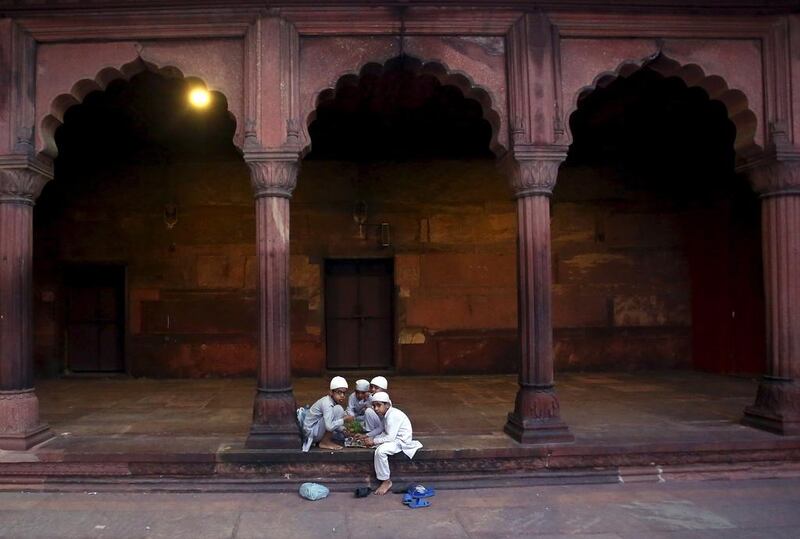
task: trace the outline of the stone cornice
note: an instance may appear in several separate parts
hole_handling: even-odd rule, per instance
[[[123,21],[106,13],[96,13],[88,14],[70,13],[60,17],[40,17],[19,19],[20,26],[39,42],[57,42],[114,39],[201,38],[233,38],[245,36],[249,27],[258,16],[259,12],[233,13],[228,9],[223,12],[211,12],[207,11],[179,13],[132,12],[126,15]]]
[[[4,0],[0,0],[0,12],[19,18],[20,24],[40,42],[98,39],[133,39],[189,37],[239,37],[245,34],[248,24],[261,16],[279,16],[293,23],[301,36],[326,35],[397,34],[402,26],[409,35],[505,35],[516,21],[527,11],[546,12],[564,37],[614,36],[637,37],[740,37],[762,35],[774,17],[751,17],[753,13],[772,16],[787,13],[788,9],[766,9],[762,3],[728,2],[733,8],[721,16],[719,3],[709,2],[705,11],[699,5],[683,15],[669,0],[627,1],[627,8],[618,2],[593,2],[589,0],[550,2],[503,0],[494,1],[386,2],[310,2],[267,2],[251,0],[232,0],[222,8],[218,2],[200,0],[189,3],[179,0],[152,2],[82,1],[80,7],[36,2],[26,9],[23,2],[12,2],[17,9],[4,7]],[[656,4],[665,10],[653,9]]]
[[[291,198],[292,193],[296,185],[300,162],[298,149],[293,148],[283,148],[279,149],[271,149],[245,150],[244,159],[250,170],[251,183],[256,198],[269,197]]]
[[[505,8],[544,11],[604,10],[618,12],[653,12],[718,13],[722,12],[749,13],[788,13],[797,8],[793,0],[700,0],[696,1],[676,0],[269,0],[229,0],[226,5],[227,10],[302,9],[317,9],[321,7],[362,8],[481,8],[488,9]],[[36,13],[95,12],[101,10],[127,11],[134,10],[169,10],[210,9],[220,4],[214,0],[84,0],[66,3],[58,0],[0,0],[0,10],[9,13]]]
[[[562,13],[554,12],[548,15],[552,23],[558,27],[559,35],[563,38],[588,38],[592,37],[607,38],[613,37],[670,38],[764,38],[772,31],[776,18],[771,16],[755,17],[699,15],[627,13],[623,15],[606,13],[595,14],[583,13]]]
[[[10,155],[0,155],[0,170],[19,169],[29,169],[47,178],[48,180],[53,178],[53,164],[51,159],[44,157],[34,157],[24,154],[12,154]]]

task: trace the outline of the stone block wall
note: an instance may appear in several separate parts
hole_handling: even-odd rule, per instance
[[[294,375],[317,375],[325,369],[324,262],[327,258],[385,257],[394,259],[395,368],[403,374],[440,374],[516,372],[518,362],[516,276],[516,215],[506,182],[492,160],[362,164],[308,160],[304,162],[292,203],[290,264],[292,359]],[[60,273],[65,263],[116,262],[127,267],[126,366],[133,375],[192,377],[253,375],[255,369],[257,316],[254,211],[246,166],[237,162],[211,162],[157,167],[126,167],[47,186],[38,206],[35,227],[36,362],[39,374],[55,374],[63,370],[63,291]],[[692,265],[705,263],[686,247],[696,224],[720,218],[713,210],[686,210],[682,203],[652,192],[626,189],[610,170],[564,166],[554,195],[552,210],[553,294],[556,370],[659,368],[692,367]],[[390,224],[391,246],[381,247],[375,227],[368,226],[362,239],[352,212],[357,201],[367,202],[367,224]],[[164,207],[175,201],[179,219],[172,229],[165,224]]]

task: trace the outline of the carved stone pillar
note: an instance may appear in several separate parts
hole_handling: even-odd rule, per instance
[[[525,444],[571,442],[574,438],[560,417],[559,402],[554,385],[551,304],[550,196],[555,185],[559,167],[565,156],[564,150],[545,147],[524,152],[515,151],[513,159],[509,157],[508,167],[513,191],[517,202],[518,240],[518,330],[521,348],[521,359],[518,390],[514,411],[509,414],[504,431],[518,441]]]
[[[26,157],[5,156],[0,158],[0,449],[25,450],[52,437],[52,433],[46,425],[40,422],[38,401],[33,384],[33,371],[32,258],[32,222],[34,202],[49,178],[43,171],[28,167]]]
[[[754,406],[746,407],[743,424],[781,434],[800,434],[800,161],[788,162],[775,162],[752,171],[752,182],[755,189],[761,194],[763,263],[766,306],[767,352],[766,372],[760,382]]]
[[[297,152],[258,152],[257,156],[249,153],[246,158],[251,174],[251,182],[255,193],[257,240],[259,314],[257,384],[251,430],[245,446],[252,448],[299,448],[300,435],[296,420],[296,404],[291,383],[289,297],[289,256],[290,240],[289,201],[296,182],[299,165]]]

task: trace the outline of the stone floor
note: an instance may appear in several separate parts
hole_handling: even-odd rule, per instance
[[[147,539],[366,538],[374,539],[435,537],[439,539],[471,538],[616,539],[795,539],[800,529],[800,478],[773,480],[697,481],[638,484],[584,485],[460,490],[439,490],[428,508],[411,510],[402,506],[398,494],[354,499],[350,493],[335,493],[314,503],[300,499],[296,493],[206,493],[201,494],[72,492],[68,493],[0,493],[0,538],[27,539],[82,539],[86,538]]]
[[[144,451],[215,451],[222,445],[241,444],[248,433],[255,380],[249,379],[180,380],[75,378],[41,381],[37,386],[43,420],[51,425],[58,437],[40,447],[90,451],[97,446],[106,451],[117,446]],[[776,440],[782,437],[738,425],[743,409],[753,401],[757,383],[752,379],[691,372],[663,372],[562,374],[557,381],[563,417],[576,437],[576,443],[596,445],[702,441],[711,442]],[[512,410],[517,383],[514,376],[455,376],[447,377],[391,377],[389,391],[395,404],[411,417],[416,436],[429,448],[513,447],[514,443],[501,432],[508,412]],[[327,379],[304,378],[293,380],[298,403],[311,403],[326,391]]]

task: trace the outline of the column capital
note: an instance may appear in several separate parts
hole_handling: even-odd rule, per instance
[[[551,196],[556,183],[559,167],[566,157],[567,147],[558,145],[538,146],[517,146],[502,159],[501,166],[507,171],[514,198],[520,198],[528,196]]]
[[[753,189],[763,197],[800,194],[800,149],[787,144],[784,144],[770,151],[759,154],[749,159],[738,167],[739,171],[747,174]]]
[[[290,198],[296,185],[300,161],[298,151],[294,149],[288,150],[284,149],[272,150],[259,149],[245,151],[244,158],[246,163],[250,170],[250,179],[256,198],[267,197],[275,197]]]
[[[800,195],[800,160],[794,161],[776,161],[774,160],[750,169],[749,176],[753,188],[763,197],[768,197],[786,195]]]
[[[53,177],[52,162],[48,160],[34,159],[22,154],[0,156],[0,202],[14,202],[32,204],[39,196],[46,183]]]

